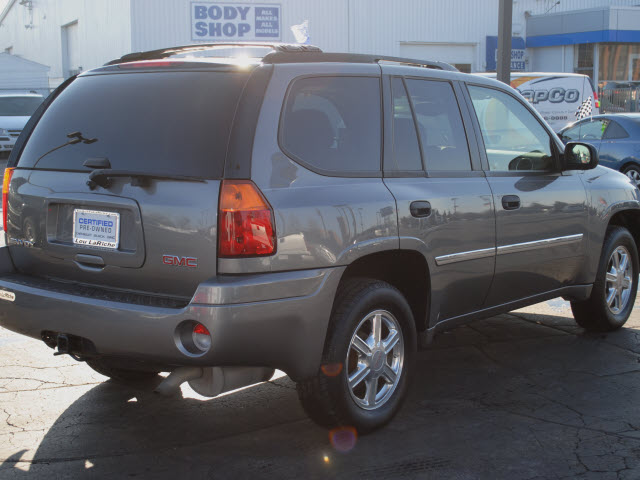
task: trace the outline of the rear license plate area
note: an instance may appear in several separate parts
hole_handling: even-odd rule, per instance
[[[77,245],[83,245],[111,249],[117,249],[120,241],[120,213],[83,209],[74,209],[73,214],[73,243]]]

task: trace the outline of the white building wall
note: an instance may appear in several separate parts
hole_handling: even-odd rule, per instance
[[[497,35],[499,0],[361,0],[246,0],[236,1],[217,2],[250,4],[273,3],[282,5],[281,29],[283,42],[295,42],[290,26],[309,20],[310,42],[326,51],[355,52],[399,56],[405,52],[432,54],[440,51],[439,60],[460,63],[460,55],[473,55],[472,67],[475,72],[486,69],[486,36]],[[132,45],[134,51],[139,51],[193,43],[191,39],[190,0],[132,0]],[[639,0],[564,0],[556,6],[556,0],[513,0],[513,35],[525,37],[526,16],[569,10],[577,10],[609,5],[635,5]],[[566,70],[573,68],[565,59]]]
[[[308,19],[311,42],[327,51],[375,53],[397,56],[408,53],[461,64],[469,56],[474,72],[486,69],[486,37],[498,33],[498,0],[226,0],[217,3],[273,3],[281,5],[281,41],[294,42],[290,27]],[[12,53],[49,66],[52,86],[59,83],[63,76],[61,27],[78,20],[79,62],[84,70],[96,67],[109,60],[130,52],[191,43],[191,0],[33,0],[32,12],[16,0],[9,0],[5,19],[0,13],[0,51],[13,46]],[[613,5],[630,6],[638,4],[639,0],[564,0],[556,6],[556,0],[513,0],[513,30],[515,35],[525,37],[526,16]],[[556,58],[557,53],[541,53],[537,59],[531,50],[527,70],[542,69],[545,58]],[[564,70],[571,71],[572,53],[564,50]]]
[[[543,47],[535,49],[535,54],[530,57],[530,71],[562,72],[565,71],[563,52],[563,46],[555,46],[553,47]],[[567,65],[567,71],[572,71],[574,65]]]
[[[0,93],[22,93],[32,91],[43,95],[47,94],[49,89],[48,74],[48,67],[7,53],[0,52]]]
[[[12,46],[12,54],[49,66],[50,86],[55,88],[63,79],[62,26],[78,21],[78,54],[80,64],[84,70],[98,66],[131,50],[130,0],[34,0],[32,10],[16,1],[10,1],[11,8],[0,25],[0,52]]]

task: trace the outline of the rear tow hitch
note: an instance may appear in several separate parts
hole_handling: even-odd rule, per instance
[[[49,331],[43,331],[41,337],[45,344],[54,350],[54,356],[62,355],[66,354],[78,361],[82,361],[89,357],[94,356],[96,352],[94,344],[88,339],[69,334]]]

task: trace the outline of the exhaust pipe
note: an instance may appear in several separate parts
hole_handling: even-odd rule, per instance
[[[187,381],[195,380],[201,378],[204,374],[202,367],[179,367],[171,372],[169,376],[164,379],[154,390],[155,393],[158,393],[164,396],[172,396],[178,392],[181,384]]]

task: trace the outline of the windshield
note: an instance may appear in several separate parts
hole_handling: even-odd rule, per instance
[[[13,96],[9,97],[0,97],[0,116],[31,116],[42,102],[43,98],[41,97],[27,96]]]

